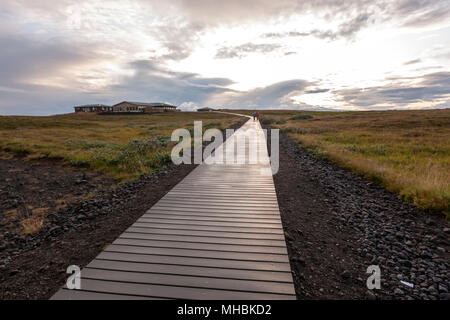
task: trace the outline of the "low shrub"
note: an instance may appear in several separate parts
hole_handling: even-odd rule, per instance
[[[296,115],[290,118],[290,120],[305,120],[312,119],[313,117],[312,115],[302,114],[298,115]]]

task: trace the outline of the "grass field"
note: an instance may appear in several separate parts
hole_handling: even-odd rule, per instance
[[[398,194],[404,199],[422,209],[444,213],[450,218],[450,110],[406,111],[337,112],[264,111],[260,112],[262,122],[277,127],[318,155],[325,157],[364,176]],[[6,152],[24,156],[31,159],[40,158],[59,158],[73,166],[89,168],[119,179],[128,180],[153,171],[170,161],[170,133],[177,128],[193,128],[193,120],[203,120],[204,128],[212,127],[223,129],[243,119],[235,116],[213,113],[186,113],[182,112],[147,115],[103,115],[75,114],[46,117],[0,117],[0,149]],[[240,112],[249,114],[253,111],[246,110]]]
[[[213,113],[175,112],[170,113],[127,115],[70,114],[45,117],[5,116],[0,116],[0,150],[33,159],[44,158],[58,158],[63,160],[68,164],[78,167],[89,168],[121,180],[131,180],[142,174],[147,174],[162,166],[170,161],[170,149],[173,144],[170,140],[171,132],[178,128],[193,128],[195,120],[203,120],[203,129],[210,128],[225,129],[243,118],[229,115]]]
[[[278,128],[303,144],[317,155],[326,157],[340,165],[349,168],[382,185],[389,190],[398,194],[404,199],[422,209],[441,212],[450,218],[450,109],[444,110],[410,111],[334,112],[259,111],[262,122]]]

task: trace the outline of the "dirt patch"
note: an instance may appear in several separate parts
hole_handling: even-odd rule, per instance
[[[107,188],[114,184],[113,180],[92,172],[78,170],[63,165],[57,161],[26,161],[18,157],[11,157],[2,156],[0,160],[0,203],[0,226],[2,233],[7,232],[17,235],[37,232],[40,228],[31,231],[31,223],[39,224],[45,221],[47,214],[56,212],[60,209],[75,201],[88,197],[91,192],[100,188]],[[14,245],[10,245],[8,250],[15,250]]]
[[[171,166],[153,175],[143,177],[135,182],[127,184],[110,192],[109,191],[90,200],[81,201],[66,211],[65,216],[56,214],[55,219],[61,219],[59,226],[55,226],[48,230],[45,236],[39,237],[41,244],[36,244],[36,248],[13,257],[11,262],[0,268],[0,299],[48,299],[64,283],[67,276],[66,269],[69,265],[83,266],[90,262],[103,248],[109,244],[147,210],[188,174],[195,167],[191,165],[181,165],[179,166]],[[63,221],[64,217],[69,217],[68,221]]]
[[[315,157],[298,144],[285,135],[280,134],[280,170],[274,177],[281,214],[287,240],[288,250],[298,299],[450,299],[448,291],[450,283],[448,225],[439,215],[432,215],[414,208],[387,191],[350,172],[335,165],[326,160]],[[381,290],[368,290],[365,283],[370,274],[366,274],[368,265],[378,265],[381,270]],[[404,281],[414,284],[414,289],[399,282]]]
[[[115,181],[94,172],[78,170],[74,168],[62,165],[60,161],[52,160],[26,161],[20,157],[4,155],[0,158],[0,207],[0,226],[3,235],[0,239],[0,250],[2,245],[8,247],[0,252],[1,257],[3,251],[12,254],[20,252],[26,245],[27,239],[22,235],[28,235],[28,238],[37,236],[41,229],[50,227],[48,217],[62,212],[66,207],[75,202],[92,197],[97,190],[107,189],[114,185]]]

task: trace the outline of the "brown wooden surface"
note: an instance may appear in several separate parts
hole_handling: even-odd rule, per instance
[[[228,164],[200,165],[130,227],[81,271],[81,290],[70,290],[62,287],[51,299],[296,299],[272,175],[261,175],[261,169],[269,164]],[[239,159],[245,158],[244,151],[248,152],[249,144],[255,144],[263,150],[263,156],[267,157],[265,139],[257,136],[235,151]],[[249,120],[234,136],[241,134],[249,128],[261,130],[259,123]],[[221,152],[231,143],[230,139],[215,152]]]

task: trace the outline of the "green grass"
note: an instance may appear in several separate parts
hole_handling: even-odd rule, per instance
[[[183,128],[193,129],[193,122],[197,120],[203,121],[203,129],[212,128],[224,129],[243,119],[236,116],[212,113],[178,112],[169,112],[160,114],[120,115],[74,114],[43,117],[0,116],[0,150],[30,159],[49,158],[61,159],[67,164],[75,167],[93,170],[118,179],[127,180],[135,179],[141,175],[150,173],[170,162],[170,151],[173,144],[170,140],[171,133],[174,129]]]

